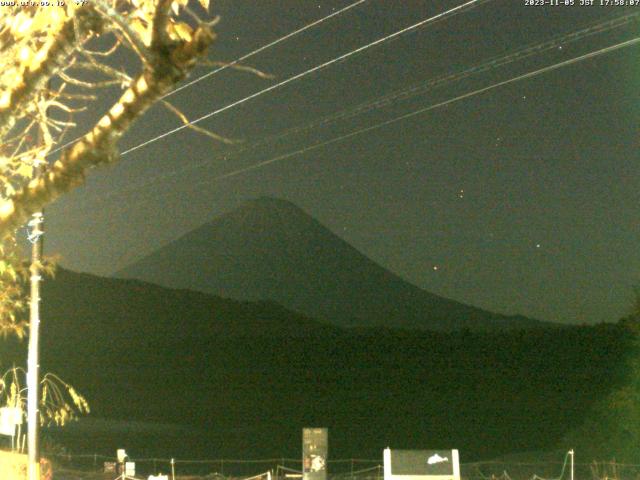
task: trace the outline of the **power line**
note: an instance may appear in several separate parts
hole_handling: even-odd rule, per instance
[[[226,69],[232,67],[257,54],[289,39],[326,21],[347,11],[367,1],[368,0],[357,0],[357,1],[345,7],[289,33],[246,54],[236,59],[194,79],[176,88],[162,96],[161,100],[166,98],[197,83]],[[47,156],[51,155],[75,143],[83,137],[81,136],[60,146],[52,150]]]
[[[530,78],[585,60],[617,50],[634,45],[640,42],[640,36],[636,38],[601,49],[511,78],[449,99],[393,118],[370,126],[358,129],[348,133],[271,158],[218,176],[208,180],[192,183],[191,186],[203,184],[237,176],[243,173],[261,168],[274,163],[335,143],[384,127],[429,111],[434,110],[480,94],[511,83]],[[143,182],[125,190],[104,195],[99,199],[101,200],[122,194],[137,188],[143,187],[155,181],[158,177],[149,182]],[[162,178],[170,175],[164,174]]]
[[[499,87],[527,79],[583,61],[640,43],[640,36],[629,40],[576,57],[517,76],[443,101],[393,118],[367,127],[361,128],[345,134],[274,157],[270,159],[228,172],[210,179],[191,183],[190,186],[205,184],[237,176],[289,158],[345,140],[401,121],[460,101],[495,89]],[[175,193],[165,189],[164,193]]]
[[[359,135],[415,116],[433,110],[437,109],[497,88],[502,86],[533,77],[591,58],[640,43],[640,36],[636,38],[611,46],[568,60],[499,82],[427,107],[422,108],[386,121],[345,134],[326,141],[322,142],[245,167],[213,178],[205,183],[221,180],[254,170],[279,161]],[[206,182],[196,182],[194,184],[201,184]]]
[[[564,35],[559,35],[547,41],[533,45],[529,45],[509,54],[491,59],[460,72],[444,75],[408,88],[385,95],[373,101],[365,102],[344,113],[340,112],[329,117],[327,121],[332,121],[337,118],[350,117],[377,108],[388,105],[394,101],[413,97],[433,88],[466,78],[475,74],[482,73],[492,69],[504,66],[509,64],[555,48],[561,45],[565,45],[595,34],[610,30],[627,24],[640,17],[639,12],[594,24],[586,28]],[[318,125],[322,125],[326,122],[322,120]]]
[[[263,46],[258,48],[239,58],[199,77],[177,88],[163,96],[162,99],[166,98],[171,95],[191,86],[205,79],[237,64],[253,56],[286,40],[315,26],[320,24],[333,17],[341,14],[363,3],[368,0],[359,0],[354,3],[307,25]]]
[[[166,132],[128,149],[122,152],[121,157],[180,131],[225,111],[240,105],[260,96],[304,77],[348,58],[370,48],[421,27],[444,19],[491,0],[471,0],[463,4],[423,20],[417,23],[374,41],[340,56],[292,76],[287,79],[213,111],[187,123]]]
[[[193,170],[211,162],[239,154],[282,139],[295,134],[308,131],[331,123],[336,121],[353,117],[389,105],[395,101],[407,99],[438,87],[496,68],[504,66],[509,64],[566,44],[580,40],[588,36],[625,25],[640,16],[639,12],[592,24],[587,27],[567,34],[561,35],[541,43],[526,46],[515,51],[499,57],[494,57],[484,62],[458,72],[443,75],[426,81],[419,84],[390,93],[362,103],[301,126],[294,127],[233,151],[220,154],[215,157],[199,162],[188,167],[183,166],[178,169],[167,171],[137,183],[117,192],[108,193],[101,198],[102,200],[144,187],[165,178],[171,177],[181,172]]]

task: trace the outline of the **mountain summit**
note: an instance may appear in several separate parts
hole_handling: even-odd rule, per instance
[[[392,328],[433,330],[525,328],[544,324],[524,317],[511,317],[492,313],[447,299],[425,291],[409,283],[372,261],[295,205],[284,200],[262,196],[188,233],[120,271],[114,276],[148,281],[172,288],[190,289],[241,300],[272,300],[301,313],[336,325],[362,327],[382,326]]]

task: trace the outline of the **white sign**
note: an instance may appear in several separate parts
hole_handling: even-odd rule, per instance
[[[128,476],[135,476],[135,462],[126,462],[125,465],[125,475]]]
[[[392,450],[388,448],[383,451],[384,465],[384,480],[461,480],[459,462],[459,455],[458,450]]]
[[[161,475],[153,476],[155,475],[150,475],[148,478],[148,480],[168,480],[168,475]]]
[[[17,407],[2,407],[0,410],[0,434],[11,436],[15,436],[15,429],[16,425],[22,424],[23,420],[23,414],[21,408]]]
[[[125,449],[118,449],[117,452],[117,459],[119,463],[123,463],[125,460],[127,456]]]

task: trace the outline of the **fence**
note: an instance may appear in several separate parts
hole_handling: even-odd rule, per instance
[[[217,477],[227,479],[246,479],[253,476],[259,477],[261,472],[271,472],[273,480],[283,480],[301,472],[301,458],[279,458],[250,460],[242,459],[215,459],[193,460],[162,458],[136,458],[130,460],[135,462],[136,476],[145,479],[148,475],[161,473],[168,474],[175,470],[176,477]],[[331,474],[328,478],[338,480],[365,480],[369,478],[383,478],[381,460],[355,459],[329,460],[327,467]],[[103,471],[105,462],[116,462],[116,457],[97,454],[80,455],[70,454],[54,454],[46,456],[53,461],[55,471],[76,472],[79,476],[80,472],[97,474]]]
[[[564,461],[550,461],[540,462],[492,461],[461,464],[461,475],[464,480],[592,480],[640,480],[640,465],[623,464],[613,461],[605,462],[575,463],[571,469],[566,457]]]
[[[146,458],[132,459],[136,465],[136,478],[145,479],[150,475],[165,474],[171,479],[172,465],[176,480],[266,480],[268,471],[272,480],[289,480],[299,478],[301,465],[301,458],[282,458],[249,460],[243,459],[216,459],[194,460],[159,458]],[[561,454],[556,454],[559,460],[531,461],[491,461],[467,463],[460,464],[462,480],[640,480],[640,465],[623,464],[614,461],[606,462],[574,463],[573,473],[565,457],[563,462]],[[116,475],[103,473],[105,462],[116,462],[115,457],[94,454],[86,455],[56,454],[48,456],[54,464],[54,480],[113,480]],[[348,459],[328,460],[328,480],[382,480],[383,476],[382,459]]]

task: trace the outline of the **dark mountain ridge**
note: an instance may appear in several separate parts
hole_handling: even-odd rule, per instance
[[[290,309],[338,326],[385,326],[395,328],[450,331],[465,328],[480,330],[519,328],[542,326],[543,322],[520,316],[510,316],[493,313],[432,294],[409,283],[375,263],[296,206],[285,200],[264,197],[248,202],[177,239],[115,274],[119,278],[136,278],[171,288],[185,288],[237,299],[250,300],[272,300]]]
[[[220,458],[299,457],[300,428],[311,425],[330,427],[332,458],[378,458],[383,448],[460,448],[466,461],[512,452],[553,448],[568,430],[581,422],[589,406],[621,382],[620,362],[629,348],[623,329],[617,325],[485,332],[461,331],[454,333],[373,328],[350,330],[323,324],[270,303],[239,302],[185,290],[173,290],[138,281],[104,278],[60,270],[55,280],[47,280],[43,286],[41,351],[43,370],[56,372],[88,396],[94,417],[185,425],[197,432],[191,437],[170,432],[143,436],[131,430],[93,438],[85,432],[75,437],[61,437],[73,452],[110,454],[124,446],[140,456],[174,456],[178,458]],[[27,345],[4,341],[0,354],[3,366],[14,362],[25,352]]]

